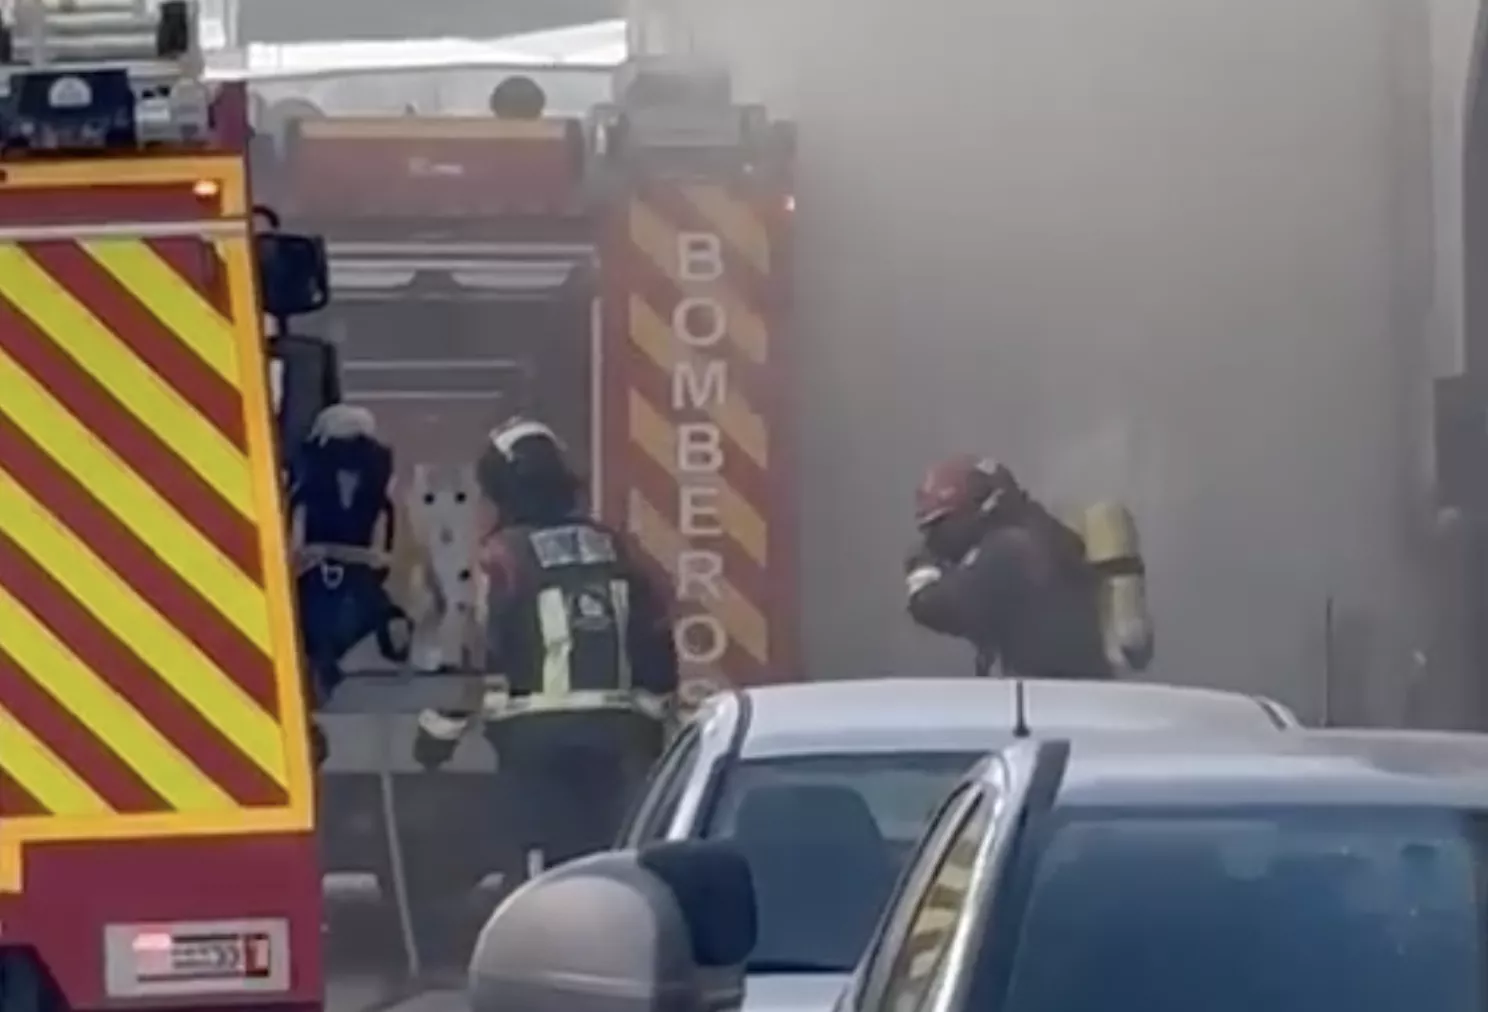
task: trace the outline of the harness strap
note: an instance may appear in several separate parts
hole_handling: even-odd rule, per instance
[[[391,553],[385,550],[355,545],[328,543],[315,543],[302,546],[297,552],[297,573],[302,574],[319,565],[333,564],[357,566],[385,570],[391,567]],[[336,585],[341,580],[337,576]]]
[[[1130,556],[1089,563],[1096,572],[1104,576],[1140,576],[1145,575],[1145,563],[1141,557]]]

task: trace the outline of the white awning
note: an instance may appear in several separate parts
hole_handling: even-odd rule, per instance
[[[254,44],[238,49],[220,49],[208,54],[208,74],[221,79],[267,79],[344,72],[463,67],[515,68],[616,67],[625,60],[627,52],[624,19],[612,19],[587,25],[488,39],[454,38],[395,41],[356,41]]]

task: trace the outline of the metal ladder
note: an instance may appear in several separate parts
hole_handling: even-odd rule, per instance
[[[154,72],[151,76],[200,76],[201,62],[196,30],[196,8],[192,0],[0,0],[0,14],[10,31],[10,54],[2,63],[31,70],[57,70],[114,68]]]
[[[29,146],[48,136],[47,125],[60,122],[55,116],[70,117],[76,135],[79,116],[95,115],[94,132],[114,122],[120,101],[130,102],[135,144],[198,142],[208,137],[210,97],[198,32],[197,0],[0,0],[0,107],[10,95],[11,130],[5,131],[11,142],[26,141]],[[108,109],[92,103],[92,85],[114,81]]]

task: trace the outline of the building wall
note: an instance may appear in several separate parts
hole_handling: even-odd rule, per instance
[[[1429,61],[1459,43],[1443,13],[1433,21],[1392,0],[1127,0],[925,0],[912,4],[832,0],[687,0],[676,35],[733,63],[743,96],[767,100],[800,122],[798,358],[807,673],[814,677],[962,670],[966,655],[911,628],[901,615],[900,559],[908,540],[909,493],[927,461],[960,448],[1002,455],[1040,492],[1065,503],[1118,494],[1136,507],[1147,541],[1162,679],[1265,690],[1314,713],[1323,694],[1328,602],[1333,601],[1334,709],[1344,718],[1398,720],[1446,711],[1454,676],[1430,672],[1424,626],[1429,375],[1450,365],[1454,291],[1434,263],[1454,252],[1432,218],[1454,213],[1431,149],[1449,143],[1452,82]]]
[[[1431,113],[1434,220],[1439,223],[1434,236],[1434,257],[1439,269],[1435,273],[1432,308],[1431,355],[1434,374],[1441,376],[1456,374],[1463,368],[1464,285],[1463,280],[1463,214],[1465,137],[1469,111],[1469,80],[1481,0],[1430,0],[1430,43],[1432,74]]]
[[[1481,340],[1468,341],[1470,320],[1482,320],[1481,298],[1476,307],[1469,302],[1470,248],[1475,245],[1482,256],[1483,234],[1473,243],[1468,225],[1471,206],[1482,206],[1481,187],[1472,187],[1469,137],[1476,135],[1478,148],[1488,141],[1488,132],[1472,123],[1478,100],[1474,83],[1480,0],[1432,0],[1430,5],[1431,125],[1433,216],[1436,227],[1432,245],[1434,280],[1428,318],[1428,345],[1433,375],[1462,385],[1469,370],[1480,371],[1487,362]],[[1484,542],[1482,524],[1459,512],[1438,512],[1434,556],[1437,585],[1435,674],[1427,719],[1445,724],[1453,713],[1460,715],[1456,722],[1488,727],[1488,688],[1479,674],[1488,637],[1478,631],[1482,613]],[[1444,446],[1444,461],[1458,473],[1442,477],[1448,489],[1464,490],[1470,486],[1470,469],[1481,466],[1470,449],[1465,460],[1450,461],[1451,447]],[[1476,202],[1467,199],[1477,190]]]

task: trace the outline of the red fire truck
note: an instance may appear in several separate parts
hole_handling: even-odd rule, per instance
[[[414,659],[425,671],[464,670],[458,632],[480,608],[470,465],[492,426],[516,412],[541,416],[590,467],[594,500],[606,518],[629,529],[677,582],[677,638],[691,687],[792,678],[794,563],[787,417],[790,339],[785,326],[790,138],[782,127],[732,103],[726,78],[689,67],[650,67],[619,79],[620,102],[583,118],[306,116],[260,142],[254,183],[293,228],[327,237],[335,298],[329,311],[300,325],[335,348],[343,398],[369,408],[398,458],[403,563],[393,579],[423,632]],[[377,693],[368,681],[342,690],[323,719],[330,746],[322,827],[328,868],[349,892],[402,895],[404,948],[435,948],[432,920],[459,908],[475,882],[492,880],[502,813],[531,800],[491,798],[495,756],[473,735],[437,778],[414,762],[415,710],[431,697],[428,680]],[[478,893],[466,910],[475,923],[490,906]],[[399,847],[390,855],[383,844],[389,824]],[[450,813],[459,813],[462,831],[451,839]],[[350,917],[358,930],[373,923],[359,912]]]
[[[212,113],[194,42],[193,9],[178,0],[156,5],[106,0],[67,8],[23,2],[0,6],[0,296],[0,646],[0,1007],[7,1012],[133,1006],[316,1008],[320,1002],[320,888],[313,829],[313,787],[265,370],[241,129],[218,133],[212,122],[242,125],[243,108]]]
[[[713,107],[731,108],[726,79],[689,74],[690,109],[665,113],[698,121],[671,131],[649,108],[639,116],[601,108],[588,120],[479,117],[309,117],[291,123],[256,166],[255,185],[295,228],[327,237],[335,303],[312,327],[337,346],[346,398],[375,410],[381,431],[395,446],[405,484],[415,485],[420,464],[430,473],[468,461],[491,425],[512,413],[539,413],[591,464],[597,501],[608,518],[628,525],[688,587],[678,633],[692,678],[749,683],[787,677],[793,636],[788,439],[780,407],[789,380],[785,274],[789,144],[783,127],[765,123],[763,109],[719,121],[743,124],[730,139],[705,135]]]
[[[322,1004],[322,882],[294,603],[290,591],[273,410],[301,390],[267,360],[255,274],[242,89],[206,87],[187,0],[79,0],[66,6],[11,0],[0,33],[0,530],[0,1012],[131,1007],[314,1009]],[[676,576],[679,642],[693,681],[762,681],[791,675],[794,612],[784,291],[789,143],[756,111],[735,107],[721,78],[653,66],[620,83],[621,101],[583,121],[412,118],[302,121],[254,170],[255,196],[276,201],[287,222],[327,234],[340,305],[306,331],[332,340],[346,398],[372,407],[397,453],[408,502],[409,599],[470,567],[451,562],[447,503],[461,506],[461,469],[491,423],[514,411],[540,412],[591,460],[597,503]],[[399,810],[409,792],[384,791],[380,808],[388,860],[431,897],[444,868],[472,875],[443,845],[469,809]],[[410,724],[392,718],[339,754],[387,786]],[[460,670],[461,659],[435,633],[427,668]],[[339,704],[353,722],[367,718],[354,690]],[[443,605],[479,598],[443,587]]]

